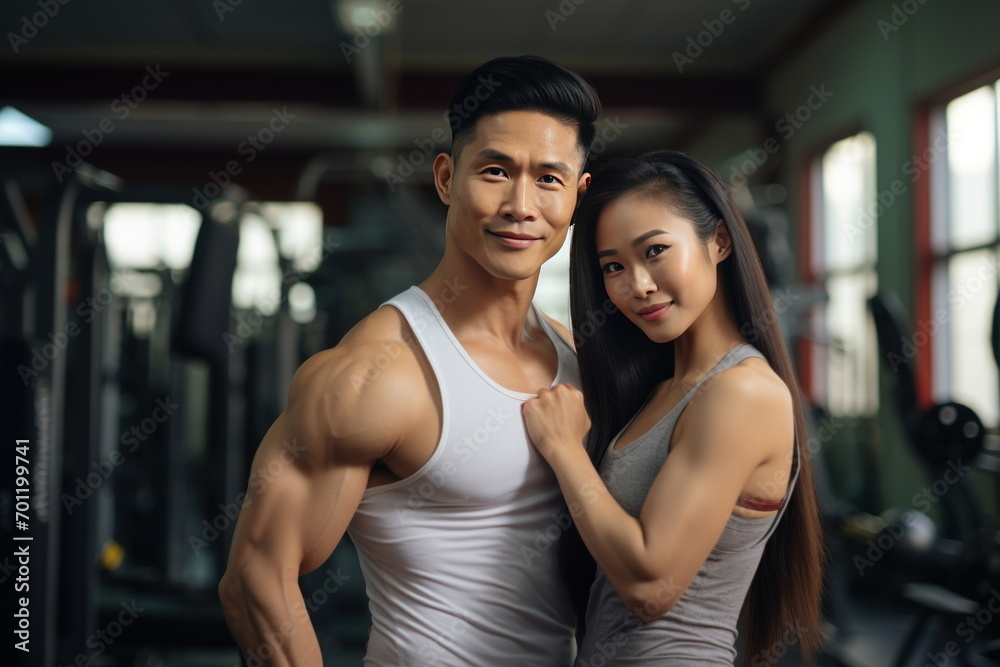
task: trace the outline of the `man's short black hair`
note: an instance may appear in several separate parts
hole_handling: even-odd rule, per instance
[[[595,122],[601,110],[599,98],[591,85],[577,73],[541,57],[533,56],[498,57],[481,65],[457,86],[449,103],[448,114],[452,135],[451,155],[455,160],[466,141],[473,135],[478,120],[485,116],[508,111],[536,111],[577,127],[581,152],[585,160],[590,151],[596,132]]]

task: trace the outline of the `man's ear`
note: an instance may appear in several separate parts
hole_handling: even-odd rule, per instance
[[[434,183],[440,199],[446,206],[450,206],[451,200],[451,189],[454,173],[454,162],[452,156],[446,153],[439,153],[435,159],[433,165]]]
[[[716,258],[720,262],[728,257],[732,251],[732,243],[728,228],[724,220],[720,220],[717,225],[715,236],[713,240],[714,252]]]
[[[578,206],[581,199],[587,190],[591,182],[591,174],[586,172],[581,175],[581,176],[578,182],[578,187],[576,205]],[[570,225],[575,224],[576,219],[575,214],[571,219]]]

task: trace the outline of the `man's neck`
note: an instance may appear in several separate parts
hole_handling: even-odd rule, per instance
[[[524,342],[525,324],[537,284],[538,275],[522,280],[507,280],[496,278],[474,262],[449,261],[446,257],[419,287],[430,297],[452,331],[457,337],[494,338],[499,342],[505,342],[515,349]]]

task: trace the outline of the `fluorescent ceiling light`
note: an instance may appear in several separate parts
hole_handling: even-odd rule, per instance
[[[367,32],[368,36],[375,36],[389,31],[392,25],[391,17],[399,11],[390,14],[386,0],[334,0],[331,4],[343,30],[350,35],[358,31],[370,31],[374,29],[374,32]]]
[[[10,106],[5,106],[0,109],[0,146],[25,146],[40,147],[47,146],[51,141],[53,132],[49,128]]]

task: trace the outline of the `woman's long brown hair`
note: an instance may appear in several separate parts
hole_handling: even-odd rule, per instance
[[[789,388],[794,404],[794,427],[799,475],[783,516],[768,541],[743,607],[746,636],[744,664],[769,664],[773,649],[789,643],[791,631],[802,655],[810,661],[822,644],[821,603],[825,552],[807,445],[808,437],[801,393],[780,330],[763,269],[745,222],[719,178],[700,160],[684,153],[664,150],[609,162],[597,176],[576,210],[571,251],[571,311],[586,403],[593,423],[587,446],[596,465],[612,437],[628,422],[657,384],[673,375],[674,343],[654,343],[610,303],[596,253],[596,226],[605,205],[629,192],[656,197],[683,218],[691,221],[700,239],[706,242],[714,236],[719,220],[725,220],[732,243],[731,256],[719,264],[720,284],[743,336],[758,349]]]

